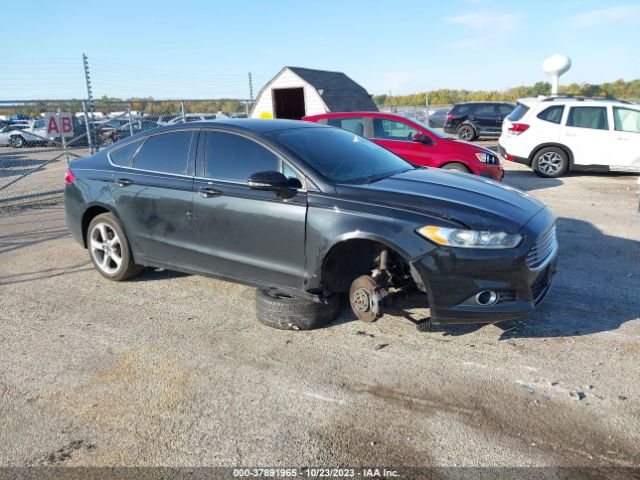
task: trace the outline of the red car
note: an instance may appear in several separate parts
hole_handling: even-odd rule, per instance
[[[391,114],[376,112],[345,112],[341,113],[330,113],[304,117],[302,120],[338,127],[364,137],[382,146],[415,165],[451,169],[474,174],[501,181],[504,174],[498,155],[490,150],[474,144],[461,141],[443,135],[416,120]]]

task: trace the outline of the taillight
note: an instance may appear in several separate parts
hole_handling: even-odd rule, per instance
[[[70,168],[67,168],[65,176],[65,183],[70,184],[74,181],[76,177]]]
[[[448,114],[446,117],[446,122],[448,122],[452,120],[454,116],[452,114]]]
[[[529,128],[529,124],[517,123],[513,123],[508,129],[509,132],[513,134],[518,135],[524,132]]]

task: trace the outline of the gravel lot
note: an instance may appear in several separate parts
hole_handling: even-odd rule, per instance
[[[400,314],[388,314],[374,324],[362,324],[345,308],[338,321],[325,329],[303,333],[272,330],[254,320],[254,289],[208,278],[154,270],[126,283],[109,283],[90,267],[87,253],[67,235],[62,204],[0,213],[0,443],[0,467],[32,465],[102,466],[127,465],[204,466],[585,466],[640,466],[640,231],[635,176],[581,174],[559,179],[540,179],[524,167],[508,164],[507,181],[549,204],[559,217],[560,264],[554,287],[546,302],[530,317],[513,323],[478,327],[442,327],[424,334]]]

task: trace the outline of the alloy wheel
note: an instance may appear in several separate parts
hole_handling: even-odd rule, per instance
[[[550,176],[554,176],[558,174],[562,169],[564,164],[563,160],[560,154],[556,152],[546,152],[538,158],[538,169],[544,174]]]
[[[105,273],[109,275],[113,275],[117,273],[122,263],[122,248],[120,239],[114,229],[106,223],[97,223],[91,232],[90,239],[90,246],[91,254],[97,267]]]

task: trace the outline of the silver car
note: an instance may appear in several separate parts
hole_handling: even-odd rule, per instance
[[[0,146],[8,146],[11,144],[10,133],[16,131],[20,131],[29,128],[28,124],[11,124],[0,128]]]

